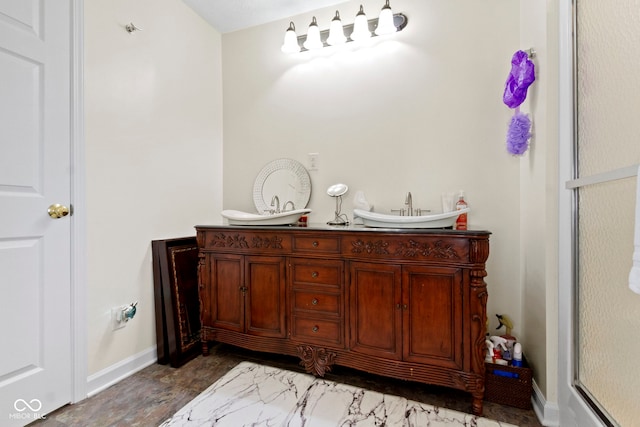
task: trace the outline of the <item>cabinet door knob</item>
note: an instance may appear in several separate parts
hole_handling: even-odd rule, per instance
[[[319,242],[318,241],[315,241],[311,244],[315,247],[318,247],[319,246]]]
[[[312,303],[312,305],[318,305],[318,301],[319,302],[317,298],[313,298]]]
[[[313,327],[312,330],[314,332],[318,332],[319,328],[317,325]]]
[[[316,278],[320,275],[319,274],[317,271],[313,271],[311,275],[313,279],[314,278]]]

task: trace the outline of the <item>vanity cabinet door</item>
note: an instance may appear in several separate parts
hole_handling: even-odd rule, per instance
[[[403,271],[403,304],[406,308],[403,312],[404,319],[403,323],[404,327],[403,360],[457,369],[462,369],[463,359],[462,351],[463,333],[463,305],[462,301],[463,287],[463,277],[462,270],[457,268],[413,266],[404,266]]]
[[[201,316],[204,327],[212,327],[240,332],[244,332],[244,306],[243,287],[244,279],[243,256],[228,254],[207,254],[205,262],[208,278],[202,281],[203,285],[200,290],[201,294]]]
[[[282,338],[286,337],[285,312],[286,314],[285,295],[286,290],[285,269],[285,257],[245,256],[245,273],[246,285],[245,300],[246,332],[252,335]]]
[[[283,257],[246,256],[231,254],[208,254],[206,261],[208,268],[208,285],[201,287],[202,314],[203,326],[222,329],[268,337],[282,337],[286,336],[285,317],[285,262]]]
[[[383,358],[400,360],[402,356],[402,273],[401,266],[360,262],[350,262],[350,323],[351,329],[350,344],[351,350]]]
[[[463,278],[461,269],[440,267],[404,266],[356,262],[351,262],[351,311],[351,350],[377,356],[450,368],[461,369],[463,361],[462,352],[463,305],[462,300]]]

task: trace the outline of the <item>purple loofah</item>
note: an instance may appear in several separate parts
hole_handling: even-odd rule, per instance
[[[531,127],[531,122],[528,116],[517,111],[516,112],[510,121],[510,122],[507,134],[507,150],[510,154],[517,155],[521,155],[525,153],[528,148],[531,135],[530,131]]]
[[[513,56],[511,61],[512,67],[506,82],[503,97],[503,101],[509,108],[515,108],[522,104],[526,98],[528,87],[535,81],[535,68],[533,62],[528,58],[528,54],[523,51],[517,51]]]

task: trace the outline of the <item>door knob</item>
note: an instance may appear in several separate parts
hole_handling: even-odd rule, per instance
[[[68,215],[70,212],[69,208],[66,206],[58,204],[53,204],[48,207],[48,211],[47,211],[50,217],[54,219],[58,219]]]

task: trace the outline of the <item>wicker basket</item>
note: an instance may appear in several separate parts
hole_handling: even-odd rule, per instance
[[[486,363],[485,384],[485,394],[484,399],[488,401],[511,406],[524,409],[531,409],[532,405],[531,401],[532,391],[532,371],[529,367],[525,357],[523,355],[523,367],[504,366],[491,363]]]

